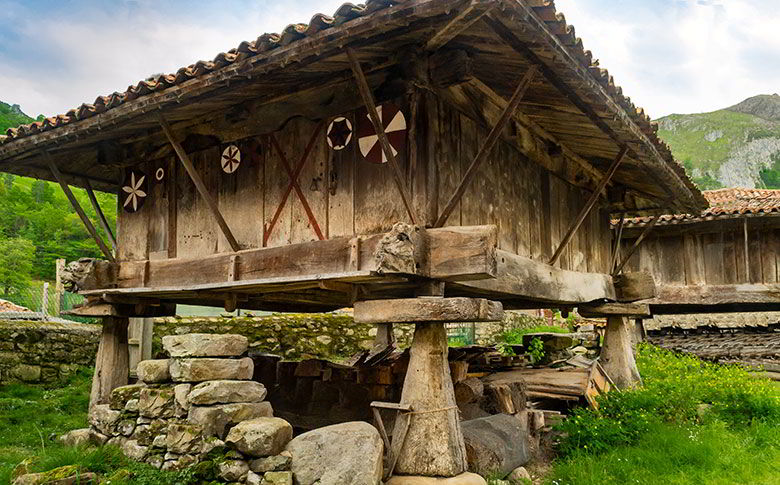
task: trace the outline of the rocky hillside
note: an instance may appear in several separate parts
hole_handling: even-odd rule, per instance
[[[22,112],[19,105],[10,105],[0,101],[0,135],[3,135],[6,129],[18,126],[22,124],[29,123],[35,120]]]
[[[677,159],[682,162],[696,183],[703,189],[712,189],[724,187],[780,188],[780,94],[754,96],[734,106],[709,113],[693,114],[675,114],[659,119],[659,136],[669,144]]]

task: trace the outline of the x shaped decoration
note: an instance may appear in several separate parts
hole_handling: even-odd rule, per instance
[[[287,173],[290,178],[290,182],[274,215],[271,221],[266,228],[263,239],[263,246],[266,246],[268,240],[280,216],[293,189],[295,190],[303,206],[309,220],[319,240],[324,240],[325,238],[302,190],[298,182],[298,178],[318,137],[325,123],[321,122],[316,127],[295,170],[293,170],[273,132],[270,136],[271,143],[275,150],[278,154]]]

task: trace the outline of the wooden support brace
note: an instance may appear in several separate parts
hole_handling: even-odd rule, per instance
[[[91,184],[88,178],[83,178],[86,190],[91,203],[98,217],[98,220],[101,226],[108,238],[112,246],[114,251],[117,251],[117,244],[116,239],[98,202]]]
[[[613,177],[619,166],[626,156],[628,152],[628,147],[623,147],[616,158],[612,163],[608,171],[597,188],[591,195],[585,206],[581,210],[578,216],[573,222],[550,260],[548,264],[553,265],[557,262],[565,248],[584,221],[598,200],[602,191]]]
[[[611,262],[609,267],[611,272],[613,271],[617,263],[623,231],[625,223],[625,212],[622,212],[619,220],[616,237],[613,245],[612,256]]]
[[[619,265],[615,268],[613,272],[613,276],[619,274],[628,261],[643,241],[651,231],[660,218],[660,214],[651,220],[626,254],[621,261]]]
[[[479,298],[464,298],[421,297],[417,298],[382,300],[373,300],[356,302],[354,306],[354,319],[356,323],[409,323],[432,322],[475,322],[500,321],[503,317],[503,308],[502,303]]]
[[[366,108],[370,119],[373,125],[383,152],[389,163],[392,169],[394,180],[412,224],[416,225],[418,220],[414,210],[411,204],[411,197],[404,182],[403,175],[383,126],[381,119],[377,111],[374,99],[364,73],[353,49],[347,47],[346,51],[354,75],[357,83],[359,93]]]
[[[102,252],[110,262],[116,262],[112,252],[104,242],[98,233],[91,221],[87,216],[56,165],[49,154],[43,149],[41,153],[48,164],[53,176],[57,180],[63,191],[86,228]]]
[[[202,179],[196,170],[184,148],[176,139],[170,125],[164,117],[160,114],[159,119],[159,123],[169,142],[170,142],[180,161],[189,175],[200,195],[205,201],[216,220],[223,234],[227,240],[233,251],[239,251],[241,248],[230,229],[221,213],[215,200],[211,195]]]
[[[501,116],[492,129],[480,150],[475,157],[468,168],[455,192],[451,197],[433,227],[441,227],[445,224],[465,192],[475,177],[479,168],[487,158],[495,144],[498,140],[504,127],[511,118],[529,87],[538,69],[536,66],[531,66],[526,72],[509,101]]]

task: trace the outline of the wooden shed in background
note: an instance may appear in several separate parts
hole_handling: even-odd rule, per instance
[[[697,215],[680,214],[629,219],[624,223],[622,248],[630,248],[641,234],[651,228],[626,265],[627,271],[644,271],[653,274],[659,291],[655,298],[647,301],[653,314],[673,314],[727,312],[780,311],[780,190],[731,188],[703,192],[712,206]]]
[[[290,311],[322,311],[355,304],[355,319],[377,323],[418,322],[402,405],[418,413],[404,431],[394,471],[404,474],[452,476],[464,471],[465,457],[451,387],[433,392],[429,382],[448,382],[443,321],[475,321],[500,319],[502,307],[535,308],[590,305],[648,297],[614,285],[611,216],[669,211],[698,213],[707,203],[662,142],[648,116],[629,101],[548,0],[369,0],[366,5],[343,4],[333,16],[318,14],[307,24],[296,24],[170,74],[155,77],[61,115],[9,131],[0,144],[0,171],[58,181],[68,194],[70,185],[118,193],[118,231],[113,252],[75,200],[76,208],[108,259],[92,265],[79,287],[91,301],[82,313],[107,316],[93,397],[97,403],[128,376],[120,357],[127,317],[167,314],[175,303]],[[620,317],[613,330],[623,333]]]

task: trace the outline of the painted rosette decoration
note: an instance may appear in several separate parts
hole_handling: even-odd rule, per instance
[[[387,102],[376,107],[394,155],[402,154],[406,146],[407,130],[407,123],[403,113],[395,104]],[[368,162],[380,164],[388,161],[380,146],[379,139],[366,109],[362,109],[359,114],[358,123],[358,144],[362,155]]]
[[[235,172],[239,166],[241,162],[241,153],[239,149],[236,145],[228,145],[224,150],[221,157],[221,164],[222,170],[226,173],[231,174]]]
[[[351,121],[344,117],[336,117],[328,126],[326,139],[329,147],[335,151],[343,150],[351,141],[353,134],[353,129]]]
[[[126,171],[124,181],[122,185],[122,206],[125,211],[131,213],[137,212],[143,205],[147,197],[148,191],[147,175],[138,170],[130,169]]]

